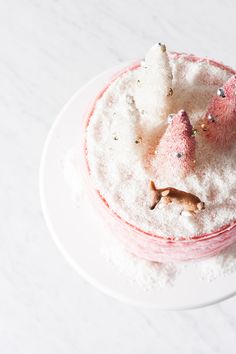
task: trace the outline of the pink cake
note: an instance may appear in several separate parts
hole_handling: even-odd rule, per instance
[[[223,124],[228,119],[232,125],[230,131],[235,132],[236,111],[235,92],[235,83],[232,78],[230,84],[223,85],[236,72],[230,68],[211,60],[185,54],[169,53],[168,56],[172,64],[173,75],[180,78],[180,86],[187,92],[191,84],[193,88],[190,98],[196,96],[195,89],[200,91],[206,115],[198,107],[193,114],[194,127],[190,124],[191,115],[185,107],[197,106],[198,101],[191,103],[187,93],[182,106],[178,85],[174,84],[170,95],[175,102],[170,104],[166,112],[166,102],[162,101],[158,107],[148,106],[138,95],[130,96],[130,92],[124,97],[129,98],[128,105],[133,103],[136,97],[140,108],[129,109],[130,116],[143,117],[142,103],[153,118],[144,122],[143,126],[147,126],[145,136],[136,135],[134,147],[125,146],[125,142],[134,132],[143,133],[137,122],[127,126],[131,133],[124,133],[124,139],[119,148],[114,144],[120,140],[109,127],[102,125],[106,117],[110,117],[109,107],[122,107],[122,102],[116,103],[117,90],[115,85],[119,80],[118,89],[125,92],[126,77],[130,74],[132,83],[141,73],[141,80],[137,80],[138,87],[143,78],[141,70],[145,64],[136,63],[116,75],[97,97],[86,120],[86,130],[84,147],[85,157],[83,169],[87,191],[93,204],[114,235],[119,238],[131,253],[151,261],[170,262],[195,260],[213,256],[236,241],[236,224],[234,216],[234,200],[228,204],[224,202],[219,203],[222,212],[213,206],[221,180],[218,166],[209,167],[205,160],[213,154],[212,142],[214,133],[212,124],[216,123],[218,134],[220,121],[214,121],[219,115],[222,95],[227,95],[224,102],[226,106]],[[148,178],[154,181],[156,185],[185,191],[192,198],[192,190],[198,191],[201,185],[201,178],[205,178],[206,190],[203,185],[202,199],[198,201],[206,206],[206,210],[197,210],[196,216],[188,201],[176,198],[178,206],[164,205],[164,211],[156,206],[155,216],[144,201],[145,193],[144,188],[141,196],[133,196],[139,189],[143,179],[136,177],[137,185],[132,186],[132,175],[128,167],[133,158],[131,155],[135,155],[135,161],[142,160],[141,168],[144,174],[143,182],[146,186],[148,200],[150,192],[147,183]],[[179,204],[192,213],[185,219],[180,213]],[[189,81],[187,89],[181,72],[185,66],[189,66],[185,74]],[[112,162],[115,170],[109,171],[109,160],[117,157],[118,163]],[[156,125],[155,111],[165,118]],[[226,157],[220,157],[223,161],[228,158],[230,162],[234,153],[226,151]],[[213,188],[209,180],[212,167],[214,178]],[[214,98],[215,87],[220,85],[221,91]],[[169,75],[161,77],[164,86],[169,79]],[[110,127],[119,113],[113,112]],[[196,152],[201,157],[195,159],[195,145],[200,146]],[[233,144],[235,133],[231,134],[229,146]],[[109,110],[102,114],[104,101]],[[143,144],[142,149],[136,153],[134,148]],[[108,146],[107,155],[102,155],[102,150]],[[171,121],[166,127],[165,114]],[[206,159],[202,161],[201,152],[206,153]],[[174,218],[178,227],[175,235]],[[126,165],[122,162],[130,154]],[[203,98],[205,89],[209,98]],[[174,108],[174,113],[170,115],[168,110]],[[100,138],[104,140],[104,144],[99,145]],[[131,198],[137,204],[128,203]],[[157,138],[152,147],[153,136]],[[190,73],[194,71],[193,80]],[[126,182],[128,187],[122,189]],[[191,191],[187,190],[188,186],[192,187]],[[235,181],[231,176],[230,183]],[[111,133],[113,141],[109,141]],[[230,102],[226,103],[228,95]],[[184,158],[180,161],[181,153]],[[92,154],[96,155],[93,161]],[[158,225],[158,216],[161,221]],[[100,177],[101,182],[96,183]],[[234,93],[231,98],[232,88]],[[174,159],[177,155],[176,164]],[[213,219],[218,218],[218,222]],[[116,95],[112,96],[113,91]]]

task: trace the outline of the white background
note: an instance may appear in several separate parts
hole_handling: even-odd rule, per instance
[[[0,1],[0,189],[0,354],[111,354],[151,354],[155,353],[168,354],[235,353],[236,315],[236,298],[208,308],[183,312],[165,312],[140,309],[119,303],[105,296],[79,278],[62,257],[50,237],[41,213],[38,192],[38,169],[43,144],[52,123],[63,105],[77,89],[96,74],[120,62],[143,57],[149,46],[158,41],[165,42],[170,50],[183,51],[218,59],[236,69],[236,43],[235,39],[236,5],[233,1],[180,1],[122,0],[118,1],[14,0]]]

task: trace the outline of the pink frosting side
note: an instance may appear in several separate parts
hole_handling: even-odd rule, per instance
[[[146,232],[127,222],[114,212],[99,191],[94,189],[90,172],[89,163],[87,159],[87,150],[86,133],[83,149],[84,159],[81,159],[81,170],[86,190],[91,202],[104,221],[108,226],[113,234],[120,239],[129,251],[137,256],[151,261],[166,262],[178,262],[195,260],[199,260],[216,254],[236,241],[236,222],[224,226],[218,230],[207,234],[194,236],[190,239],[186,239],[185,237],[181,237],[177,240],[170,236],[166,238]],[[85,129],[91,120],[98,99],[100,99],[111,83],[121,75],[129,70],[136,70],[141,64],[135,63],[113,77],[106,87],[101,91],[95,100],[85,122]],[[192,55],[176,53],[169,54],[174,58],[182,57],[187,60],[195,62],[200,62],[205,61],[212,65],[216,66],[235,74],[234,70],[221,64],[211,60],[203,58],[198,58]]]

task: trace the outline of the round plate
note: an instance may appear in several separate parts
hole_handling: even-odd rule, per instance
[[[40,169],[40,193],[43,212],[52,237],[64,256],[80,275],[92,284],[108,295],[125,302],[138,306],[153,307],[161,309],[186,309],[206,306],[226,299],[236,294],[236,272],[219,278],[209,283],[206,281],[198,280],[192,269],[187,270],[179,275],[174,285],[161,288],[155,288],[148,291],[131,281],[123,275],[114,267],[108,266],[107,261],[101,252],[101,246],[107,238],[107,231],[91,205],[84,198],[79,207],[74,203],[71,197],[63,175],[62,161],[64,156],[70,149],[78,144],[79,135],[81,135],[81,123],[91,103],[97,95],[116,73],[132,63],[126,63],[110,69],[99,75],[78,91],[74,95],[65,106],[56,120],[48,136],[43,152]]]

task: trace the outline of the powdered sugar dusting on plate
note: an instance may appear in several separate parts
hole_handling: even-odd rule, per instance
[[[155,288],[162,288],[167,286],[172,287],[178,279],[181,272],[191,269],[194,277],[208,282],[236,271],[236,245],[231,246],[216,256],[212,257],[208,259],[196,262],[188,262],[184,264],[166,263],[165,264],[152,262],[139,258],[127,252],[123,245],[110,234],[104,240],[101,236],[101,253],[108,263],[114,268],[114,272],[120,272],[128,281],[138,285],[139,287],[148,291]],[[64,174],[66,182],[71,192],[72,200],[77,204],[86,203],[86,197],[83,192],[83,179],[81,178],[80,163],[80,157],[78,146],[70,149],[63,159]]]

